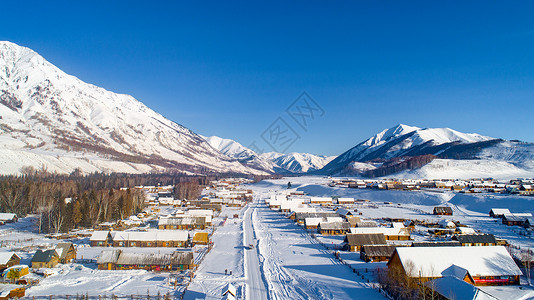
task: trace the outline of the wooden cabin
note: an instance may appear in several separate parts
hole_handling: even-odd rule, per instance
[[[103,250],[97,260],[98,269],[103,270],[121,270],[142,269],[150,271],[181,271],[187,269],[192,269],[194,266],[194,260],[192,252],[175,251],[171,254],[147,253],[127,253],[120,250]]]
[[[513,213],[509,214],[504,214],[502,217],[502,224],[510,226],[524,226],[524,224],[526,220],[526,218],[532,217],[533,216],[529,213]]]
[[[477,285],[519,285],[519,277],[523,274],[504,246],[473,246],[471,247],[397,247],[387,264],[389,269],[394,269],[407,276],[416,279],[420,282],[426,282],[434,279],[453,275],[464,281]],[[497,263],[487,263],[489,262],[499,262]]]
[[[16,214],[12,213],[0,213],[0,224],[17,222],[18,221],[18,217]]]
[[[176,230],[193,230],[198,229],[202,230],[206,229],[209,225],[206,220],[208,217],[211,223],[211,217],[207,216],[197,216],[185,215],[178,217],[160,218],[158,222],[158,229],[163,230],[163,229]]]
[[[112,233],[113,246],[116,247],[187,247],[189,243],[189,233],[184,230],[154,230],[145,232],[141,231],[116,231]]]
[[[410,240],[411,235],[409,229],[404,227],[359,227],[355,228],[350,228],[350,232],[354,234],[372,234],[379,233],[384,235],[387,240]]]
[[[352,251],[352,252],[357,251],[361,251],[362,246],[367,245],[386,245],[387,243],[385,236],[381,233],[372,233],[368,234],[347,234],[343,242],[345,250]]]
[[[361,260],[368,262],[373,262],[388,261],[395,250],[396,246],[394,245],[364,245],[361,247],[360,256]]]
[[[204,245],[208,245],[209,243],[209,233],[207,232],[196,232],[193,237],[192,242],[192,246],[196,245],[197,244]]]
[[[31,265],[33,269],[46,268],[53,268],[59,264],[59,256],[55,249],[51,249],[43,251],[39,249],[34,255],[31,261]]]
[[[110,231],[94,231],[91,236],[89,240],[92,247],[105,247],[113,245],[113,242],[112,237]]]
[[[59,262],[63,264],[72,262],[72,261],[76,259],[77,251],[73,243],[69,242],[62,242],[57,244],[55,249],[59,256]]]
[[[492,208],[489,213],[489,216],[493,218],[501,218],[506,214],[510,214],[512,213],[508,210],[510,209]]]
[[[340,235],[348,233],[350,230],[350,224],[347,222],[320,222],[317,228],[319,233],[320,233],[324,235]]]
[[[24,297],[26,288],[25,286],[17,284],[0,284],[0,300],[17,299]]]
[[[15,265],[19,265],[20,263],[21,258],[14,252],[1,251],[0,254],[0,272],[10,267]]]
[[[445,206],[441,207],[434,207],[433,212],[434,215],[453,215],[453,211],[451,207]]]
[[[457,235],[452,238],[457,241],[463,246],[493,246],[497,245],[497,242],[493,234],[467,234],[463,235]]]

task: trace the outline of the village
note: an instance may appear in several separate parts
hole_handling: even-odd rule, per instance
[[[173,197],[173,186],[136,186],[145,196],[145,206],[142,212],[114,222],[103,222],[92,228],[76,229],[66,233],[37,234],[35,230],[35,216],[20,218],[12,213],[0,213],[0,267],[2,274],[0,299],[18,298],[59,299],[77,298],[230,299],[310,298],[345,299],[361,297],[407,299],[423,295],[431,299],[525,299],[534,296],[531,279],[534,242],[531,238],[534,221],[527,191],[531,190],[532,180],[520,179],[501,184],[493,180],[437,181],[352,180],[309,176],[265,180],[258,182],[242,178],[227,178],[209,182],[197,200],[180,200]]]

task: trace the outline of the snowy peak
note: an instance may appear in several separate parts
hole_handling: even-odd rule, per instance
[[[337,157],[322,169],[320,173],[330,174],[334,174],[360,164],[355,164],[355,162],[363,163],[374,162],[382,163],[395,158],[406,156],[410,157],[430,154],[435,155],[446,153],[447,155],[454,154],[455,146],[468,144],[485,143],[484,146],[490,146],[491,142],[493,138],[471,133],[462,133],[449,128],[421,128],[400,124],[384,130]],[[366,169],[377,167],[366,164]]]
[[[202,138],[190,130],[163,117],[129,95],[117,94],[84,82],[63,72],[34,51],[9,42],[0,42],[0,153],[0,174],[18,174],[23,166],[44,167],[51,171],[68,173],[79,167],[84,172],[125,172],[134,173],[171,170],[198,173],[214,172],[259,173],[246,167],[215,150]]]
[[[236,141],[215,136],[204,137],[211,146],[226,155],[237,160],[250,167],[260,170],[264,170],[271,173],[304,173],[319,170],[335,157],[328,157],[304,153],[297,153],[295,152],[287,154],[272,152],[258,154],[242,145]]]

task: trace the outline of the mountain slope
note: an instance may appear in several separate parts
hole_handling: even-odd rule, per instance
[[[141,172],[171,170],[197,173],[222,172],[259,173],[214,150],[204,139],[188,129],[163,117],[129,95],[117,94],[84,82],[63,72],[30,49],[8,42],[0,42],[0,174],[20,173],[20,169],[25,166],[42,167],[61,173],[67,173],[79,167],[85,172],[108,171],[137,173]]]
[[[235,141],[230,139],[226,139],[214,136],[204,137],[210,145],[224,154],[230,157],[238,160],[247,166],[272,173],[304,173],[321,169],[325,165],[335,157],[328,157],[304,153],[291,153],[287,154],[272,152],[258,154]]]
[[[506,164],[495,164],[508,167],[508,164],[519,168],[503,174],[519,174],[523,176],[534,169],[534,145],[525,143],[519,146],[519,142],[506,141],[472,133],[462,133],[449,128],[420,128],[400,124],[389,129],[383,131],[352,148],[336,158],[319,171],[320,174],[334,174],[353,175],[358,174],[369,177],[384,176],[400,172],[406,169],[414,170],[421,169],[430,170],[416,173],[420,175],[430,175],[432,170],[443,169],[450,166],[450,170],[441,174],[454,174],[454,169],[468,168],[466,163],[456,163],[432,162],[437,158],[452,160],[486,160],[490,159],[501,161]],[[480,163],[473,163],[474,168],[479,167],[481,175],[488,170],[485,164],[483,169]],[[417,172],[411,172],[412,176]]]

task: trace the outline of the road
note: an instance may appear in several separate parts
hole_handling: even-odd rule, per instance
[[[245,255],[244,253],[245,263],[246,293],[246,299],[256,299],[260,300],[265,299],[269,299],[265,281],[262,275],[260,264],[260,259],[258,255],[257,242],[255,235],[252,218],[255,210],[257,209],[257,202],[249,205],[244,215],[243,226],[244,233],[243,240],[244,246],[248,248],[248,245],[254,245],[253,249],[245,249]]]

